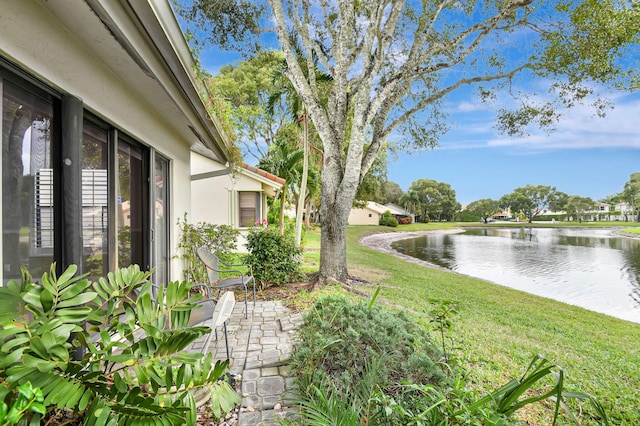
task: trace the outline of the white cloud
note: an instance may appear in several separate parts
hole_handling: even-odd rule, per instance
[[[636,97],[630,101],[625,102],[621,98],[614,109],[609,111],[604,118],[596,117],[588,107],[578,107],[566,113],[557,125],[557,130],[548,135],[542,132],[521,138],[497,137],[490,138],[487,142],[487,147],[515,147],[533,150],[574,149],[593,148],[640,148],[640,128],[637,123],[640,118],[640,98]]]
[[[459,103],[453,108],[453,112],[466,113],[471,112],[482,111],[486,111],[490,109],[487,105],[480,102],[471,102],[465,101]]]

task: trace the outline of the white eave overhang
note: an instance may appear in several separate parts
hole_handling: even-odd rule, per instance
[[[207,111],[201,96],[206,97],[206,92],[195,74],[195,62],[168,0],[38,0],[38,4],[64,25],[68,33],[84,44],[90,53],[125,84],[138,98],[142,100],[181,136],[182,141],[194,150],[206,151],[217,161],[223,164],[229,161],[232,144],[215,116]],[[86,106],[100,116],[100,109],[94,110],[91,104]],[[82,97],[87,94],[81,92],[73,94]]]
[[[232,143],[227,135],[222,129],[219,121],[216,116],[207,111],[201,96],[206,98],[208,94],[203,84],[195,74],[196,64],[175,15],[168,1],[163,0],[159,1],[128,0],[127,2],[136,15],[160,54],[166,65],[184,93],[200,122],[202,134],[192,126],[191,130],[201,142],[226,164],[230,159],[229,153]]]

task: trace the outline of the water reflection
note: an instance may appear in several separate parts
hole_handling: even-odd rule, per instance
[[[640,323],[640,240],[616,237],[612,229],[521,228],[486,228],[470,229],[458,234],[432,234],[393,243],[392,247],[400,252],[461,273],[485,279],[507,286],[580,306],[596,311]]]

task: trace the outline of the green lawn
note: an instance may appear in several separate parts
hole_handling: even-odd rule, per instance
[[[624,228],[620,231],[625,232],[631,234],[635,234],[640,235],[640,227],[636,227],[632,228]]]
[[[429,312],[433,307],[432,300],[455,302],[459,309],[450,334],[459,356],[471,371],[471,378],[479,389],[490,390],[523,373],[534,354],[541,354],[564,368],[571,389],[589,392],[597,397],[607,408],[615,424],[640,424],[640,325],[504,287],[481,280],[446,271],[425,267],[361,246],[357,241],[363,236],[373,232],[408,231],[451,228],[470,224],[440,223],[436,224],[414,224],[393,229],[374,226],[351,226],[347,232],[348,272],[383,286],[379,298],[408,309],[428,327]],[[308,231],[305,237],[306,256],[309,260],[309,270],[318,269],[319,231]],[[547,424],[550,410],[538,406],[519,413],[519,417],[533,424]],[[360,290],[373,294],[376,286],[361,286]],[[637,223],[619,224],[634,227]]]

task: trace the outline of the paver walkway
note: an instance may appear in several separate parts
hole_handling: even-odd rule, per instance
[[[287,410],[285,403],[293,387],[293,379],[289,373],[288,361],[291,351],[296,328],[302,321],[302,314],[294,313],[277,301],[256,301],[255,306],[249,302],[249,314],[246,320],[244,313],[244,303],[237,303],[227,326],[231,365],[230,374],[241,378],[242,408],[238,417],[238,426],[255,426],[278,425],[278,419],[291,414],[291,409]],[[226,359],[226,350],[223,331],[218,329],[218,340],[213,340],[208,350],[214,354],[215,359]],[[192,344],[191,350],[200,350],[205,342],[205,337]]]

